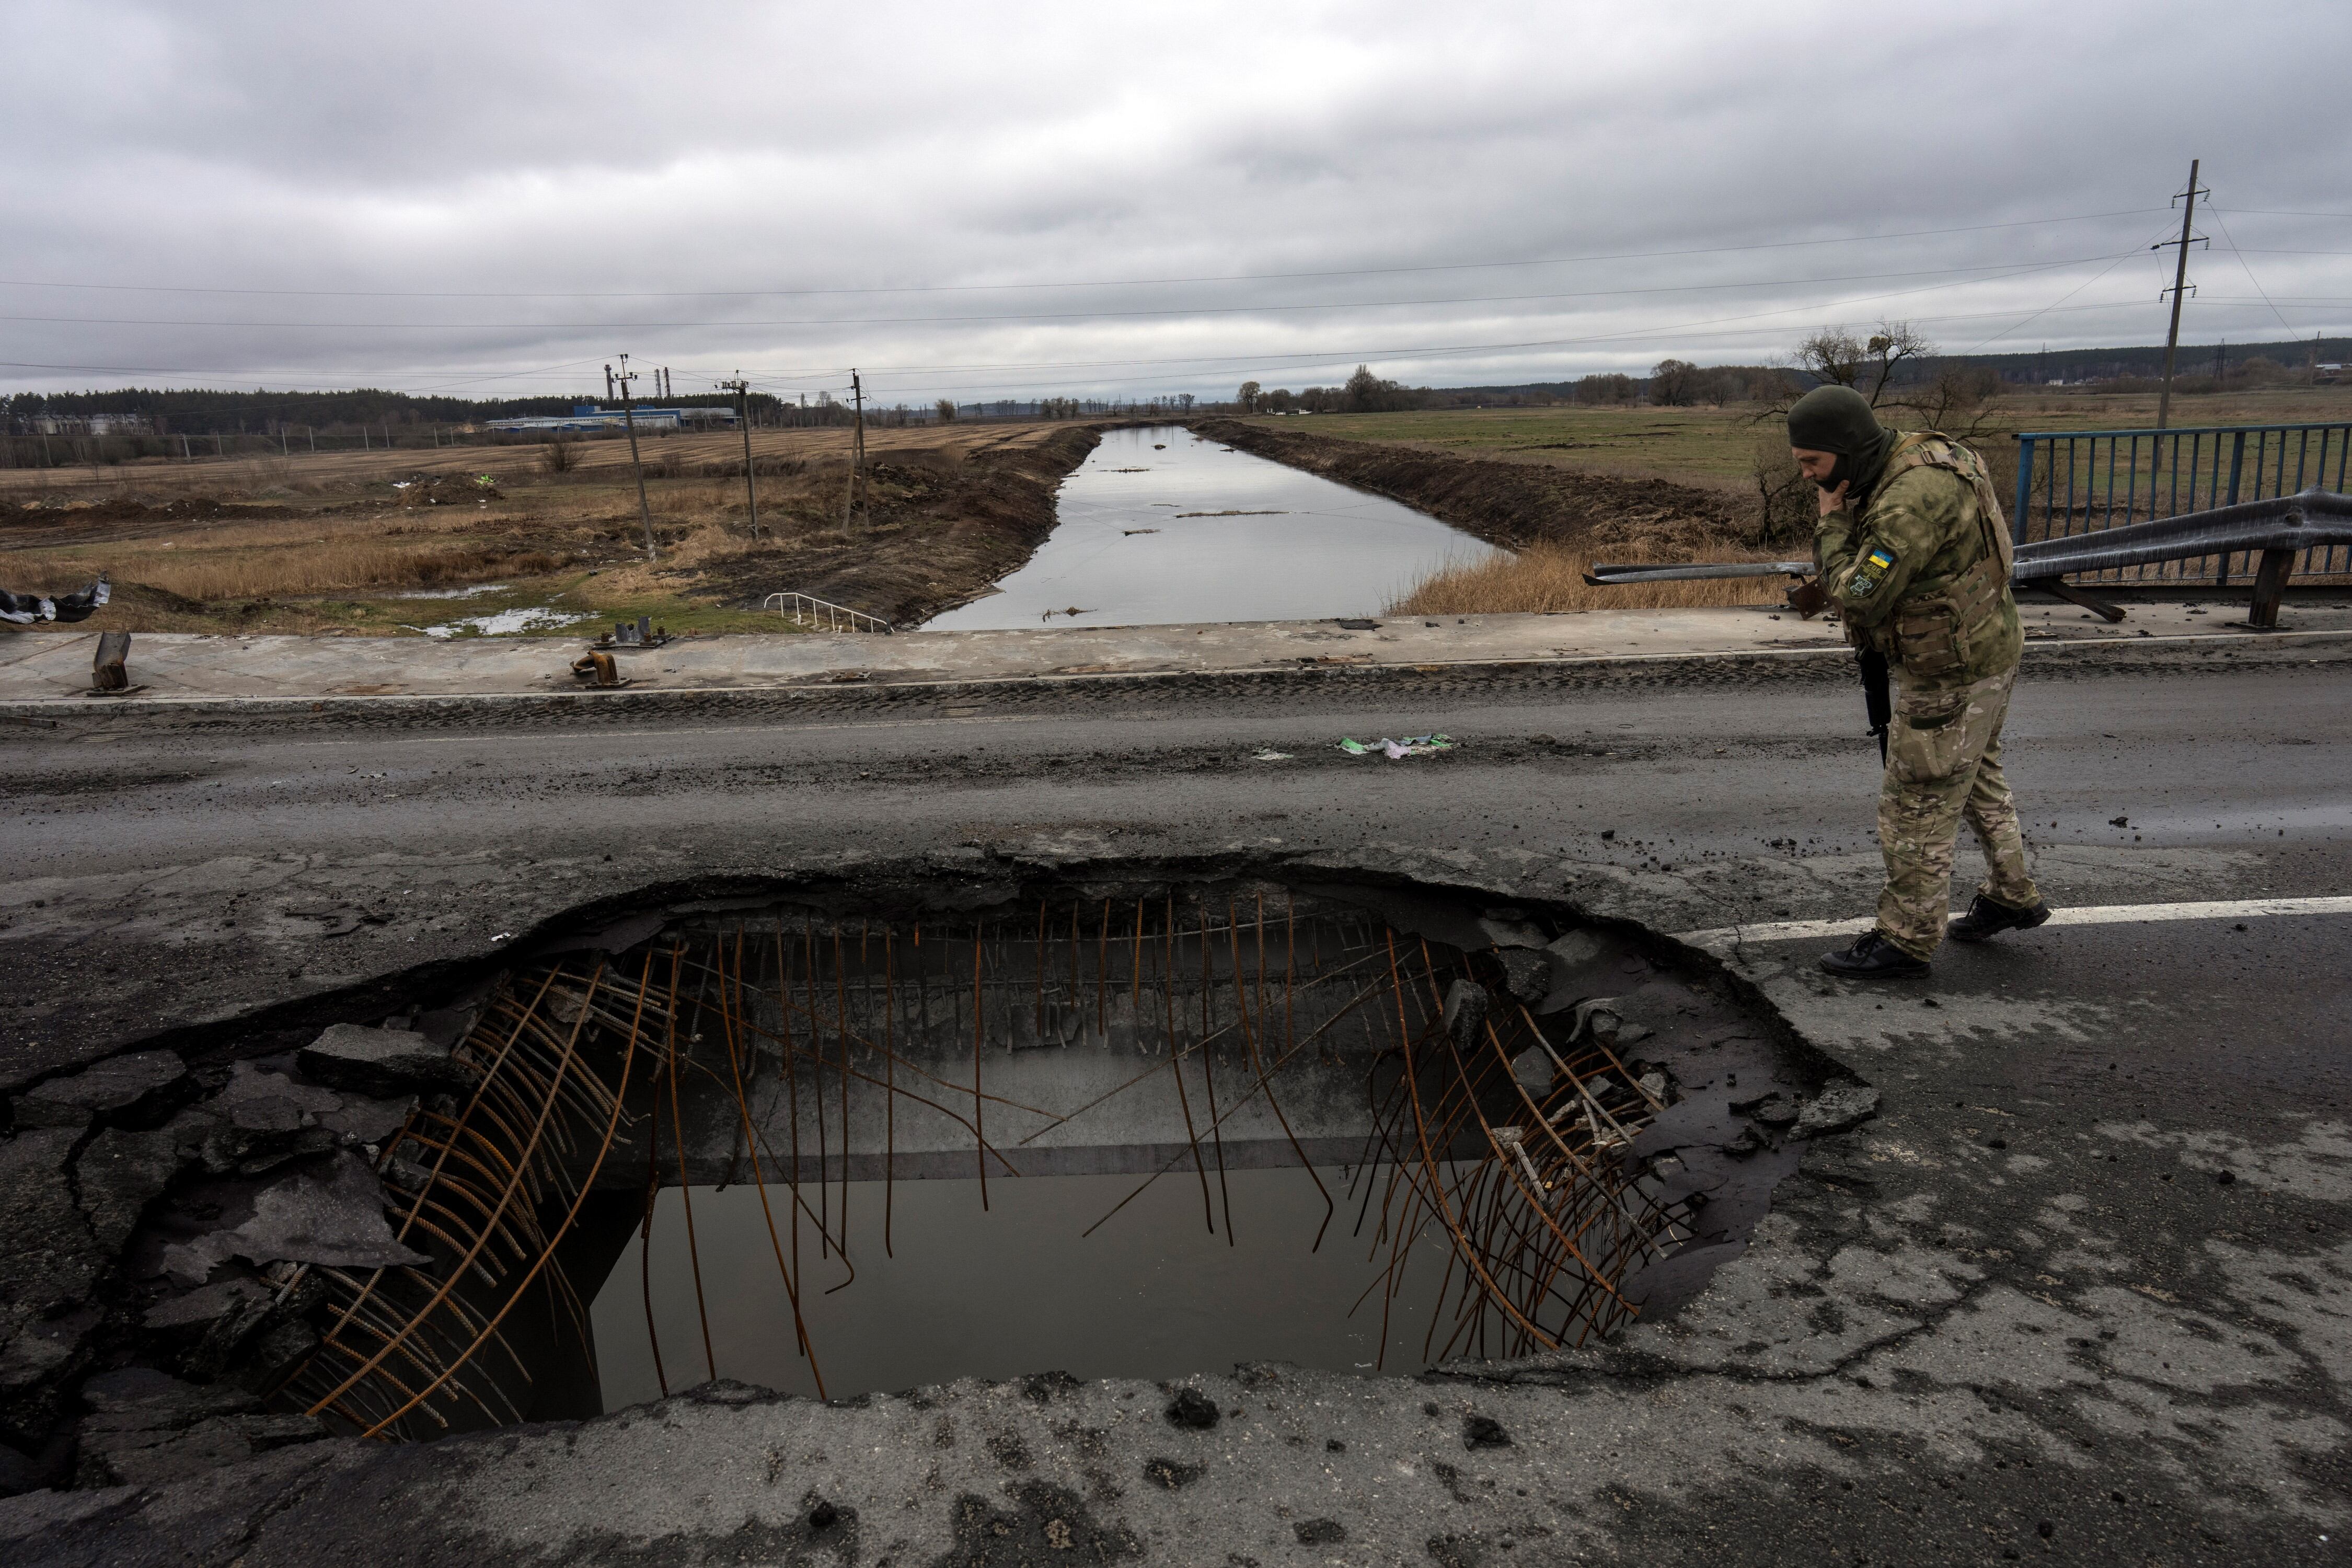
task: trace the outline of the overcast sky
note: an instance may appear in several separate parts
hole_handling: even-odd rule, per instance
[[[2352,5],[1989,2],[1965,6],[1380,4],[937,5],[29,4],[6,0],[8,158],[0,173],[0,387],[375,385],[481,395],[594,389],[619,352],[696,391],[738,370],[783,395],[842,389],[854,364],[882,402],[1194,391],[1336,382],[1359,360],[1415,384],[1548,380],[1685,359],[1769,362],[1817,325],[1909,318],[1949,351],[2162,341],[2168,202],[2198,155],[2213,200],[2183,334],[2196,344],[2346,331],[2352,321],[2352,174],[2342,100]]]

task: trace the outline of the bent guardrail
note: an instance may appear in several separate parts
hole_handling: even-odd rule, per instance
[[[781,592],[769,595],[762,602],[762,609],[773,607],[795,625],[835,631],[847,631],[893,635],[894,628],[889,622],[873,615],[795,592]]]
[[[2288,496],[2312,489],[2338,491],[2347,489],[2347,458],[2352,458],[2352,422],[2196,426],[2164,429],[2019,432],[2014,501],[2009,518],[2019,546]],[[2103,569],[2102,581],[2231,582],[2234,561],[2226,553],[2211,558],[2172,558]],[[2305,574],[2343,573],[2352,563],[2352,552],[2322,546],[2323,555],[2305,558],[2297,568]]]
[[[2123,618],[2123,611],[2091,598],[2063,581],[2066,575],[2241,553],[2260,557],[2248,623],[2271,627],[2298,557],[2313,550],[2352,545],[2352,496],[2314,489],[2289,495],[2033,542],[2017,546],[2011,581],[2015,586],[2038,589],[2097,610],[2112,621]],[[1803,581],[1816,573],[1811,560],[1699,564],[1593,564],[1585,574],[1586,584],[1598,586],[1652,582],[1787,575]]]

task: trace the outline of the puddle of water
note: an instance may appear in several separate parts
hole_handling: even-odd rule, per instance
[[[555,628],[597,618],[595,612],[566,613],[542,605],[509,609],[484,616],[459,618],[450,622],[420,628],[427,637],[448,639],[468,631],[484,636],[515,635],[534,630]]]
[[[1001,1380],[1055,1369],[1082,1378],[1171,1378],[1264,1359],[1373,1374],[1381,1330],[1387,1247],[1373,1247],[1387,1168],[1364,1171],[1351,1203],[1343,1172],[1318,1172],[1338,1207],[1319,1250],[1311,1251],[1326,1206],[1303,1169],[1265,1170],[1207,1172],[1220,1234],[1205,1229],[1200,1179],[1189,1166],[1160,1177],[1089,1237],[1080,1235],[1139,1185],[1135,1175],[992,1179],[984,1214],[976,1181],[903,1181],[892,1184],[891,1257],[883,1248],[884,1184],[850,1184],[853,1282],[837,1258],[819,1261],[814,1225],[803,1223],[803,1313],[830,1396],[898,1390],[970,1376]],[[801,1356],[757,1190],[693,1188],[695,1237],[718,1374],[810,1395],[816,1388]],[[708,1376],[679,1189],[659,1194],[649,1271],[634,1235],[591,1308],[605,1410],[659,1397],[646,1328],[647,1279],[665,1370],[674,1390]],[[1443,1247],[1409,1252],[1388,1315],[1388,1373],[1419,1370],[1446,1267]],[[792,1245],[782,1188],[768,1194],[787,1253]],[[1351,1234],[1367,1184],[1372,1197],[1363,1236]],[[1234,1222],[1232,1246],[1223,1234],[1226,1193]]]
[[[973,630],[1077,624],[1097,626],[1318,618],[1378,615],[1395,597],[1448,562],[1477,560],[1496,552],[1483,542],[1403,505],[1205,440],[1179,426],[1112,431],[1060,489],[1057,528],[1028,563],[998,584],[999,591],[927,622],[926,630]]]

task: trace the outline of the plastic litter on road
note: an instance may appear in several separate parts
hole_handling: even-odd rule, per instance
[[[1363,742],[1351,738],[1343,738],[1339,744],[1340,749],[1357,756],[1379,753],[1392,761],[1454,749],[1457,744],[1443,732],[1399,741],[1384,737],[1376,742]]]
[[[1265,749],[1255,753],[1255,760],[1262,762],[1278,762],[1291,759],[1294,754],[1269,749]]]

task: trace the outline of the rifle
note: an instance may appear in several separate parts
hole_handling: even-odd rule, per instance
[[[1612,565],[1595,563],[1583,576],[1588,585],[1598,586],[1656,581],[1720,579],[1783,575],[1796,579],[1786,590],[1786,605],[1802,619],[1810,619],[1828,606],[1829,598],[1814,578],[1817,568],[1811,560],[1678,565]],[[1893,710],[1890,665],[1885,655],[1867,648],[1856,650],[1870,734],[1877,740],[1883,767],[1887,761]]]

